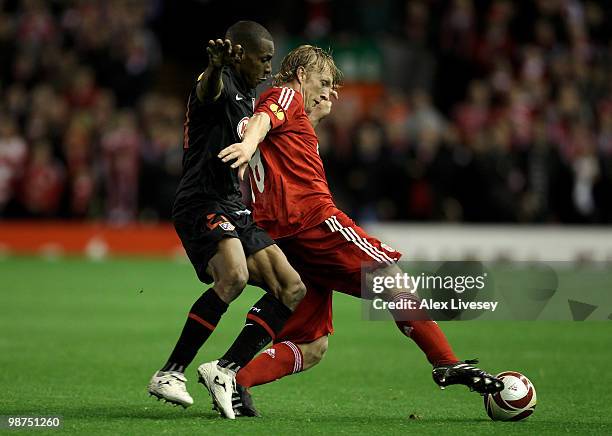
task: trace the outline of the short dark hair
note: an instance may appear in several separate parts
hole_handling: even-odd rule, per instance
[[[259,47],[260,41],[262,39],[273,41],[273,39],[270,33],[265,27],[258,23],[253,21],[239,21],[229,27],[226,33],[225,38],[230,40],[234,44],[239,44],[246,50],[253,50]]]

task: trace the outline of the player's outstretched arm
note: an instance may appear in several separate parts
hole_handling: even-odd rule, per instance
[[[201,102],[214,102],[219,98],[223,89],[222,72],[223,67],[231,65],[238,61],[243,53],[241,45],[232,46],[231,42],[228,38],[224,40],[218,39],[208,41],[207,51],[209,59],[209,63],[206,70],[199,76],[196,91],[198,98]]]
[[[235,160],[231,165],[231,168],[239,168],[239,176],[242,180],[246,169],[246,166],[257,149],[258,144],[262,141],[270,130],[272,125],[269,115],[263,112],[258,112],[248,122],[243,138],[242,142],[233,144],[221,150],[218,156],[225,163]]]

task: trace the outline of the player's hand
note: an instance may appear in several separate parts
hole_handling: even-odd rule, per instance
[[[329,115],[331,111],[333,103],[332,98],[336,100],[338,99],[338,94],[336,90],[332,90],[330,93],[330,98],[322,100],[313,108],[309,115],[309,118],[314,125],[318,124],[321,120]]]
[[[209,57],[209,64],[218,68],[236,63],[242,52],[242,47],[239,45],[232,46],[231,40],[227,39],[224,40],[218,39],[216,40],[209,40],[207,48],[207,52]]]
[[[230,165],[232,169],[233,168],[239,168],[238,174],[241,180],[243,179],[248,163],[252,156],[252,154],[243,143],[235,143],[223,149],[218,155],[218,156],[225,164],[233,160],[235,161]]]

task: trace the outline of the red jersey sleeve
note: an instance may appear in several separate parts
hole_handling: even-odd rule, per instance
[[[277,128],[293,118],[298,110],[301,106],[301,94],[290,88],[284,87],[272,87],[265,91],[261,96],[254,113],[268,113],[272,124],[272,129]]]

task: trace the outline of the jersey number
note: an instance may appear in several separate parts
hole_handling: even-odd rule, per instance
[[[261,158],[259,147],[254,154],[249,162],[251,173],[255,182],[256,187],[259,193],[264,193],[264,188],[265,170]],[[251,184],[252,200],[255,201],[255,194],[253,188],[253,184]]]

